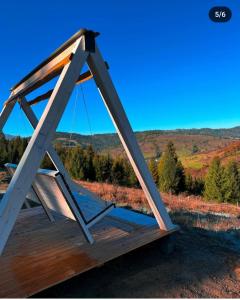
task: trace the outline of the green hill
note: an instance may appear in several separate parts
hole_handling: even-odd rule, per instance
[[[135,134],[145,156],[147,158],[156,156],[163,151],[166,145],[169,140],[173,141],[179,155],[184,157],[193,154],[193,152],[202,152],[220,149],[220,148],[225,147],[232,141],[240,138],[240,125],[239,127],[218,129],[203,128],[201,129],[187,129],[165,130],[155,130],[136,132]],[[103,152],[109,152],[115,155],[120,155],[124,153],[118,137],[116,133],[87,135],[83,135],[75,133],[72,134],[64,132],[58,132],[56,135],[56,142],[61,143],[66,146],[71,146],[80,145],[85,147],[91,143],[96,151]]]

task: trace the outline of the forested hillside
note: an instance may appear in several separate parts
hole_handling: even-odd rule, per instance
[[[239,161],[234,156],[224,164],[219,155],[213,156],[208,162],[204,176],[194,176],[182,161],[181,157],[177,153],[174,143],[169,140],[164,150],[148,160],[148,166],[154,180],[160,191],[165,193],[176,194],[184,193],[190,195],[199,195],[203,196],[208,200],[215,200],[219,202],[223,202],[238,203],[240,196],[240,182]],[[140,187],[139,183],[128,160],[124,156],[116,155],[106,154],[96,150],[90,145],[82,146],[75,144],[65,144],[57,142],[55,148],[69,173],[75,179],[93,182],[101,182],[130,187]],[[0,167],[4,170],[4,163],[9,162],[18,164],[24,151],[28,143],[28,139],[19,137],[9,140],[2,134],[0,137],[0,146],[1,150],[0,161]],[[42,168],[55,169],[51,161],[46,155],[41,165]],[[235,147],[226,147],[233,154],[238,153],[240,147],[239,142],[235,142]],[[193,151],[198,152],[197,146],[194,144]],[[219,150],[213,153],[220,153],[224,152]]]
[[[143,152],[145,157],[148,158],[157,157],[163,150],[166,146],[169,140],[173,141],[177,152],[181,156],[189,155],[196,152],[209,151],[219,149],[230,144],[232,140],[240,138],[240,127],[236,127],[231,129],[197,129],[181,130],[183,129],[175,130],[157,130],[137,132],[135,134]],[[116,133],[106,134],[84,135],[73,133],[73,134],[62,132],[58,132],[56,135],[56,143],[60,143],[64,146],[74,146],[79,145],[84,147],[91,144],[96,151],[107,153],[109,152],[114,155],[123,155],[124,153],[118,137]]]

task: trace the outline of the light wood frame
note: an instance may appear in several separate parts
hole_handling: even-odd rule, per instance
[[[3,128],[16,102],[19,101],[27,117],[35,130],[16,170],[0,205],[0,255],[5,246],[26,196],[31,186],[39,166],[46,152],[49,156],[56,167],[61,173],[71,188],[76,189],[76,185],[73,184],[62,163],[51,144],[55,132],[83,66],[85,62],[88,64],[91,75],[95,81],[103,100],[115,126],[120,139],[155,217],[161,229],[169,231],[175,228],[162,201],[160,195],[149,171],[117,93],[111,79],[106,65],[96,45],[95,40],[96,35],[91,31],[84,31],[71,43],[69,43],[60,51],[38,67],[23,80],[13,88],[10,97],[5,103],[3,110],[0,115],[0,131]],[[39,121],[38,121],[25,97],[30,92],[52,79],[59,74],[59,78],[54,89],[51,93],[50,98],[44,111]],[[90,225],[86,226],[80,214],[77,219],[87,240],[92,243],[93,239],[89,229]],[[83,192],[92,194],[87,190],[80,187]]]

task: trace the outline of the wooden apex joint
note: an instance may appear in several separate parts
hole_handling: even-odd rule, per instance
[[[95,43],[95,38],[98,34],[96,36],[96,33],[92,31],[88,30],[87,30],[84,35],[84,50],[88,52],[94,53],[96,48]]]

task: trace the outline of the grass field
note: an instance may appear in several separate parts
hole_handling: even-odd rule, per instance
[[[237,205],[222,203],[218,203],[209,201],[205,201],[202,197],[198,196],[186,196],[181,194],[177,196],[169,194],[161,193],[164,202],[168,208],[172,212],[178,212],[185,211],[197,213],[202,214],[206,214],[210,213],[220,215],[239,218],[240,220],[240,209]],[[104,199],[109,201],[113,201],[119,206],[131,207],[133,209],[141,211],[145,213],[150,213],[151,211],[148,205],[145,195],[141,189],[123,187],[104,183],[91,183],[83,181],[75,181],[80,183],[84,186]]]

